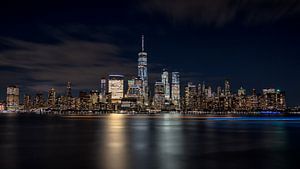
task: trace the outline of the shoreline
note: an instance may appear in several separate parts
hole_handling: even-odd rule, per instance
[[[119,120],[135,120],[133,119],[142,120],[164,120],[187,121],[208,121],[206,122],[213,121],[246,121],[244,122],[251,121],[277,121],[300,122],[300,115],[297,116],[293,115],[281,115],[259,116],[243,116],[221,115],[198,115],[176,114],[119,114],[115,113],[96,115],[52,115],[30,114],[21,114],[15,113],[13,114],[0,114],[0,118],[3,117],[22,119],[45,120],[114,120],[112,121]]]
[[[122,115],[126,117],[147,117],[151,118],[160,117],[166,117],[173,118],[171,117],[182,118],[201,118],[205,119],[210,118],[234,118],[247,117],[251,118],[280,117],[300,117],[300,112],[273,112],[269,111],[263,112],[200,112],[196,111],[190,112],[174,112],[170,111],[172,112],[157,112],[153,113],[149,112],[114,112],[98,113],[100,112],[94,113],[91,112],[87,113],[57,113],[49,112],[45,113],[25,112],[16,112],[4,113],[0,113],[0,117],[3,116],[16,116],[39,117],[52,117],[75,118],[99,118],[111,116],[115,116]]]

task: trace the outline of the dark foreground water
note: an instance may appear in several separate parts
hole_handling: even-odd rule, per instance
[[[161,169],[191,169],[195,168],[208,169],[237,169],[241,168],[250,169],[296,169],[300,168],[300,119],[284,118],[259,120],[242,118],[236,119],[210,118],[212,119],[182,118],[172,115],[164,115],[152,117],[146,116],[111,115],[104,117],[91,119],[31,117],[14,117],[0,116],[0,169],[7,169],[86,169],[90,168],[109,169]]]

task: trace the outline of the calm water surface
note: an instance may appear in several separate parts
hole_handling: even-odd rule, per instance
[[[53,169],[57,168],[68,169],[86,169],[90,168],[109,169],[186,169],[200,168],[205,169],[236,169],[240,168],[249,169],[296,169],[300,168],[300,119],[291,119],[255,120],[213,119],[181,118],[176,115],[163,115],[154,117],[119,115],[114,114],[92,119],[31,117],[16,117],[0,116],[0,169]]]

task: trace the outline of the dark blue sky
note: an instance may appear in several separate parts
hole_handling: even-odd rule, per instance
[[[146,49],[149,55],[149,70],[152,83],[157,80],[162,69],[166,67],[170,70],[181,71],[183,84],[188,81],[198,82],[205,81],[215,87],[223,84],[224,79],[230,79],[234,90],[241,86],[245,87],[249,93],[252,88],[262,89],[268,87],[279,88],[286,91],[289,105],[300,104],[300,81],[298,77],[300,73],[300,47],[300,2],[296,0],[241,0],[237,1],[229,0],[148,0],[118,1],[114,0],[110,1],[85,1],[81,2],[69,1],[35,1],[0,3],[0,72],[1,76],[0,89],[1,98],[5,99],[5,87],[10,84],[19,84],[23,93],[32,93],[38,91],[46,91],[51,87],[55,87],[62,93],[66,81],[71,80],[76,90],[97,88],[101,77],[111,73],[122,73],[129,77],[137,74],[137,53],[140,48],[140,35],[145,33]]]

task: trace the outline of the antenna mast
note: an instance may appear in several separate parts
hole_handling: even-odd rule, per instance
[[[142,52],[144,52],[144,35],[142,35]]]

